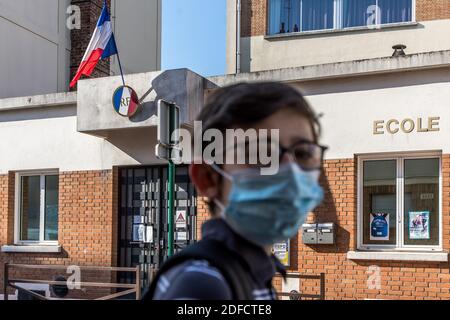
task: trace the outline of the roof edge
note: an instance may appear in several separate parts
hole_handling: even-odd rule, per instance
[[[360,76],[384,73],[391,73],[424,69],[429,69],[450,66],[450,50],[427,52],[407,55],[403,57],[387,57],[348,61],[335,63],[322,64],[287,68],[253,72],[210,77],[206,79],[219,86],[224,86],[239,82],[272,81],[291,82],[295,81],[300,82],[355,76]]]
[[[64,93],[56,93],[40,95],[32,96],[17,97],[13,98],[0,99],[0,112],[17,110],[24,109],[29,109],[47,107],[77,104],[77,92],[66,92]]]

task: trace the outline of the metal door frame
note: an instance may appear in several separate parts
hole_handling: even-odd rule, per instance
[[[129,243],[122,245],[124,241],[129,242],[127,233],[129,232],[128,217],[129,203],[128,194],[125,196],[127,205],[125,214],[123,213],[122,202],[122,186],[125,185],[128,189],[129,170],[132,170],[133,187],[132,194],[135,193],[134,189],[135,171],[140,169],[145,171],[145,176],[148,181],[145,185],[149,186],[150,181],[155,180],[153,170],[157,170],[157,180],[159,197],[158,198],[158,205],[155,224],[156,230],[156,237],[159,241],[156,256],[158,267],[162,264],[167,254],[167,214],[164,216],[164,209],[167,208],[167,165],[138,165],[136,166],[123,166],[117,167],[118,171],[118,183],[117,212],[118,217],[117,222],[117,260],[118,266],[129,265],[133,265],[134,261],[128,260],[128,257],[133,257],[132,253],[127,252],[133,249],[133,245]],[[196,242],[197,226],[197,198],[195,189],[187,174],[188,184],[186,192],[188,193],[187,201],[193,201],[187,206],[188,216],[190,220],[188,226],[191,237],[189,243]],[[140,244],[138,249],[152,251],[149,244]],[[187,171],[187,165],[177,167],[175,181],[177,181],[178,174],[180,167]],[[122,226],[124,217],[126,219],[124,228],[125,236],[122,241]],[[119,277],[119,281],[134,281],[128,277],[124,278]],[[126,249],[125,258],[122,253],[122,249]],[[141,276],[142,281],[146,281],[144,275]],[[125,170],[127,177],[122,177]],[[123,264],[122,259],[126,259]],[[147,190],[146,192],[155,192]],[[149,177],[149,169],[151,173]],[[164,194],[166,192],[166,199]]]

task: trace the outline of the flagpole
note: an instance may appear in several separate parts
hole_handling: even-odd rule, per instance
[[[122,68],[120,57],[118,50],[117,49],[117,53],[118,63],[121,75],[122,81],[124,86],[126,85],[125,82],[123,73]]]
[[[126,85],[122,68],[120,57],[120,55],[118,51],[117,46],[115,39],[114,40],[114,42],[116,47],[118,62],[121,75],[123,85],[125,86]],[[107,9],[108,7],[108,5],[107,0],[104,0],[104,5]],[[114,37],[114,35],[112,36]]]

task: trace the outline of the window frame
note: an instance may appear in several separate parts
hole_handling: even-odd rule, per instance
[[[14,234],[14,244],[17,245],[27,246],[46,245],[59,246],[59,240],[54,241],[55,240],[45,240],[45,191],[45,177],[55,175],[59,177],[59,171],[55,169],[51,170],[25,171],[16,173],[15,178],[15,201]],[[39,240],[21,240],[21,226],[22,186],[22,177],[40,176],[40,221]],[[58,203],[59,201],[59,189],[58,191]],[[58,217],[59,215],[59,206],[58,208]],[[59,232],[58,234],[58,239],[59,239]]]
[[[357,156],[357,220],[356,224],[357,232],[357,250],[383,251],[443,251],[443,216],[442,209],[443,197],[442,172],[442,151],[431,151],[429,152],[384,153],[361,155]],[[439,186],[438,190],[439,194],[439,241],[438,245],[430,245],[426,246],[414,245],[404,245],[404,223],[406,223],[404,216],[404,166],[405,160],[413,160],[416,159],[439,159]],[[396,232],[397,238],[396,245],[387,245],[365,244],[363,242],[364,227],[363,220],[363,196],[364,162],[369,161],[379,161],[381,160],[395,160],[397,169],[396,184]]]
[[[402,22],[382,23],[369,26],[365,25],[363,26],[359,26],[343,28],[343,22],[344,18],[343,14],[344,2],[346,0],[334,0],[333,11],[333,28],[329,29],[321,29],[305,31],[293,32],[285,33],[281,34],[277,33],[273,34],[270,34],[270,0],[266,0],[266,37],[284,37],[292,35],[312,34],[316,33],[321,34],[321,33],[340,32],[350,31],[365,30],[376,30],[387,27],[395,27],[409,25],[417,23],[416,16],[416,10],[417,0],[411,0],[412,4],[411,21]],[[302,4],[300,4],[300,14],[300,20],[302,16]],[[301,20],[299,28],[301,29]],[[377,5],[379,0],[376,0]],[[378,17],[376,20],[378,21]]]

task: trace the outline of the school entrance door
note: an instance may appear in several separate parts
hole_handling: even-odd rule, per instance
[[[119,228],[118,261],[120,267],[134,267],[139,265],[141,269],[140,279],[143,293],[148,289],[152,269],[159,268],[167,256],[168,227],[167,223],[168,201],[168,173],[167,166],[149,166],[147,167],[133,167],[121,168],[119,172]],[[176,168],[175,187],[175,209],[174,224],[175,253],[196,240],[196,196],[194,187],[189,178],[187,166],[180,166]],[[136,275],[132,274],[117,275],[120,283],[134,283]]]

